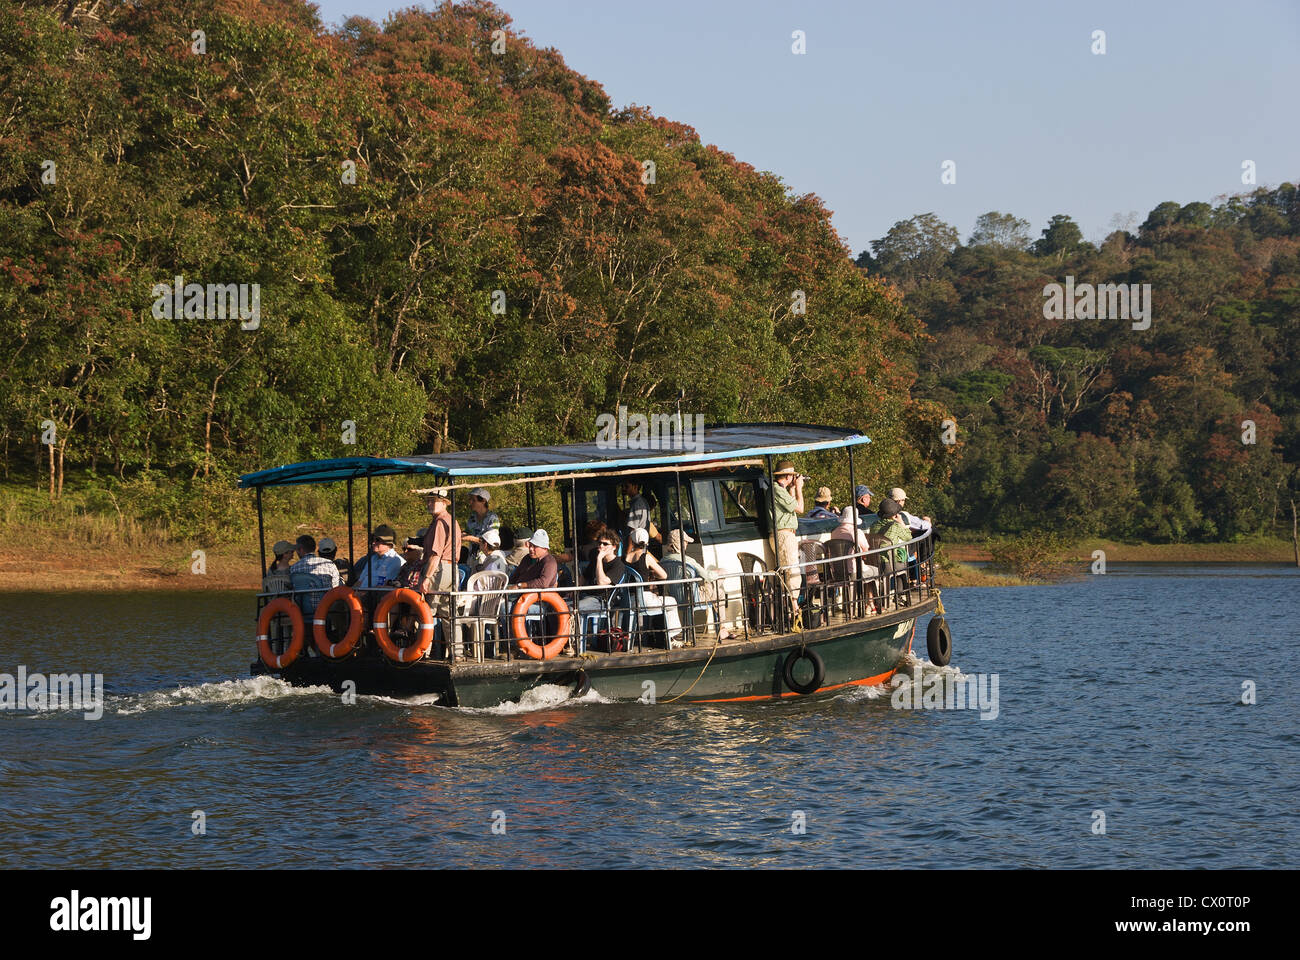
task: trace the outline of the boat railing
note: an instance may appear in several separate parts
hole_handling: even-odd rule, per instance
[[[739,640],[861,620],[925,602],[934,590],[933,533],[928,529],[910,541],[767,569],[735,572],[710,569],[710,576],[543,588],[511,586],[471,591],[460,589],[425,596],[439,619],[434,644],[426,656],[448,662],[522,659],[511,623],[522,617],[524,630],[549,660],[562,654],[633,653],[668,648],[669,617],[677,616],[683,641],[698,646],[724,643],[723,630]],[[363,600],[367,622],[382,595],[393,591],[393,586],[353,587]],[[556,594],[567,609],[559,610],[538,602],[519,610],[519,598],[529,594]],[[274,597],[300,596],[325,592],[317,589],[258,593],[258,611]],[[793,573],[801,581],[793,603],[787,577]],[[314,611],[304,611],[309,646]],[[548,654],[544,650],[560,637],[566,641],[560,650]],[[558,632],[561,617],[568,616],[567,630]],[[489,614],[480,615],[486,599]],[[896,559],[901,549],[907,560]],[[695,620],[703,612],[705,623]]]

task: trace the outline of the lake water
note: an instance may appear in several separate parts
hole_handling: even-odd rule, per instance
[[[862,690],[795,703],[695,706],[603,703],[597,689],[582,702],[547,701],[481,712],[361,696],[353,706],[324,690],[297,690],[247,674],[252,652],[251,596],[221,593],[0,595],[0,672],[103,673],[107,696],[103,718],[89,721],[79,712],[0,711],[3,851],[0,866],[241,867],[271,866],[844,867],[1300,867],[1300,821],[1294,797],[1300,751],[1300,711],[1287,683],[1300,615],[1300,570],[1285,567],[1110,564],[1108,574],[1050,587],[961,589],[943,594],[954,636],[954,661],[941,671],[924,661],[924,621],[917,642],[925,689],[932,673],[997,680],[997,710],[896,709],[890,691]]]

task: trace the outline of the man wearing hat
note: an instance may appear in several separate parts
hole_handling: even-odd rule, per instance
[[[916,535],[930,530],[932,526],[931,517],[917,517],[909,513],[904,509],[906,504],[907,496],[903,488],[893,488],[890,492],[889,497],[897,502],[900,508],[899,518]]]
[[[897,549],[887,553],[881,554],[882,560],[892,557],[895,563],[901,568],[905,566],[908,560],[906,544],[912,539],[910,529],[900,520],[901,508],[893,498],[886,498],[881,501],[878,513],[880,518],[869,528],[868,533],[884,537],[890,544],[900,544]]]
[[[859,520],[874,512],[871,506],[871,501],[874,494],[866,485],[858,484],[855,489],[854,496],[858,509],[857,511]]]
[[[544,529],[539,528],[526,539],[528,556],[520,562],[509,581],[511,586],[538,590],[556,587],[558,577],[558,565],[556,559],[550,552],[549,534]]]
[[[262,589],[264,593],[279,594],[292,592],[292,583],[290,569],[292,565],[295,545],[288,541],[282,540],[276,542],[272,549],[274,559],[264,578]]]
[[[700,601],[709,605],[709,614],[718,627],[718,640],[727,640],[731,635],[729,629],[722,621],[722,609],[718,601],[717,585],[712,575],[686,554],[683,544],[695,542],[694,538],[683,530],[674,528],[669,532],[665,555],[661,561],[674,561],[682,564],[683,569],[682,578],[699,578],[698,590]]]
[[[416,536],[407,538],[404,545],[403,556],[405,561],[393,581],[395,586],[419,591],[423,565],[423,543],[422,538]]]
[[[449,510],[451,492],[446,488],[437,488],[425,494],[426,506],[432,518],[424,538],[420,590],[436,616],[445,617],[450,609],[447,593],[456,587],[460,546],[460,530]]]
[[[395,550],[396,532],[390,525],[383,524],[373,530],[370,543],[370,552],[358,562],[354,570],[349,584],[362,588],[383,588],[388,581],[395,578],[402,565],[402,559]]]
[[[506,551],[506,561],[512,571],[529,556],[529,542],[532,535],[532,530],[524,527],[518,527],[511,531],[512,543],[510,549]]]
[[[799,516],[804,512],[803,489],[804,478],[798,474],[792,462],[786,459],[779,463],[774,473],[773,497],[775,512],[775,550],[778,566],[784,568],[785,581],[791,597],[797,599],[802,580],[796,533]]]
[[[821,486],[817,491],[814,501],[814,508],[808,513],[806,518],[811,520],[832,519],[839,520],[839,514],[831,505],[832,493],[829,487]]]

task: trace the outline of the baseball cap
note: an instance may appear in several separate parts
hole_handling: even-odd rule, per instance
[[[500,547],[501,543],[500,535],[497,529],[493,528],[484,532],[481,539],[485,543],[493,547]]]
[[[470,491],[470,497],[478,497],[482,499],[486,502],[490,502],[490,493],[486,488],[480,487],[476,487]]]
[[[638,544],[646,545],[649,541],[648,531],[643,528],[634,528],[631,533],[631,539],[633,543]]]
[[[857,485],[855,489],[855,494],[854,496],[855,500],[860,499],[864,496],[874,497],[876,495],[865,485]]]
[[[905,492],[902,488],[896,487],[890,490],[889,497],[900,502],[906,500],[907,496]]]
[[[284,540],[276,542],[272,548],[273,554],[278,557],[290,552],[293,552],[296,548],[295,544]]]
[[[878,512],[879,516],[886,519],[895,516],[901,512],[901,508],[897,502],[891,498],[885,498],[881,503]]]
[[[330,537],[323,537],[318,544],[318,551],[325,552],[335,551],[337,547],[336,543]]]

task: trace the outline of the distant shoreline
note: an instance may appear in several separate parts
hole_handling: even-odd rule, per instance
[[[16,547],[10,541],[0,546],[0,592],[18,592],[245,590],[253,593],[260,588],[257,548],[235,543],[204,551],[202,574],[192,571],[197,563],[190,547],[181,543],[154,549],[103,546],[81,548],[58,538],[30,547]],[[1230,544],[1121,544],[1099,541],[1074,546],[1056,558],[1063,563],[1078,564],[1081,573],[1088,572],[1094,550],[1104,550],[1107,562],[1196,563],[1273,563],[1290,566],[1294,563],[1290,544],[1281,540]],[[944,543],[943,555],[955,564],[937,576],[939,588],[1024,585],[1029,581],[969,566],[990,559],[987,548],[977,543]]]

